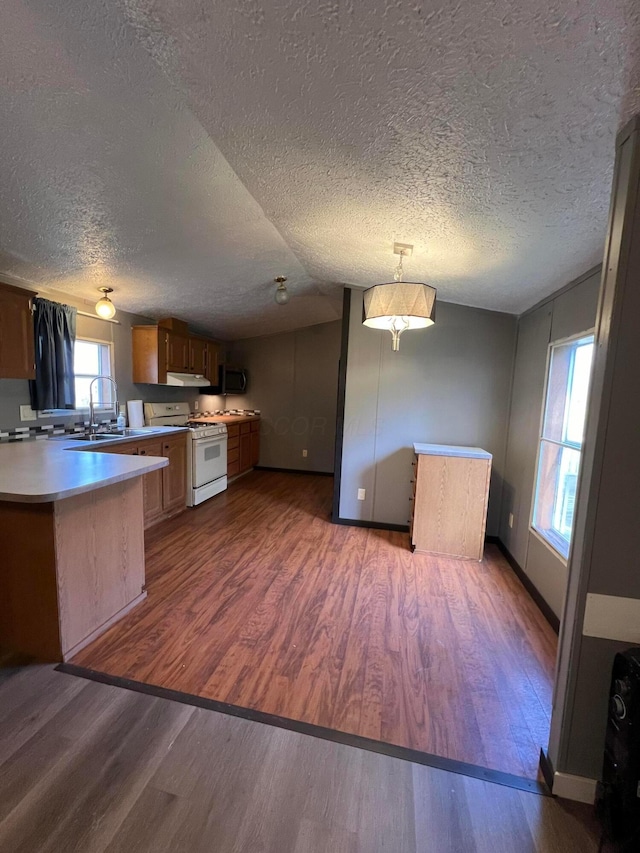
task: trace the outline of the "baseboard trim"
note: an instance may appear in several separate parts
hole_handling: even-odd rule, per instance
[[[487,537],[486,541],[497,545],[499,549],[529,594],[537,605],[547,621],[556,633],[559,634],[560,623],[559,619],[536,587],[510,552],[499,537]]]
[[[343,518],[339,517],[340,518],[333,518],[332,523],[341,525],[375,529],[387,530],[399,532],[409,532],[409,526],[394,524]]]
[[[334,472],[333,472],[286,468],[280,467],[262,466],[258,465],[259,466],[254,466],[253,470],[258,471],[264,471],[282,473],[299,474],[316,475],[334,477]]]
[[[591,805],[595,804],[597,780],[585,777],[568,774],[556,771],[553,777],[552,794],[555,796]]]
[[[538,781],[440,756],[300,721],[230,704],[224,702],[108,674],[68,663],[56,665],[56,671],[66,674],[213,711],[272,726],[356,748],[470,777],[543,796],[550,796],[550,791],[546,785]]]

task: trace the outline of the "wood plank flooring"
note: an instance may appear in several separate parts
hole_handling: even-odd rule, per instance
[[[329,522],[332,478],[255,471],[209,502],[153,529],[147,537],[147,601],[73,659],[73,663],[115,675],[338,730],[533,779],[537,778],[539,749],[547,744],[557,637],[496,548],[490,545],[481,564],[412,554],[404,533],[333,525]]]
[[[588,808],[462,776],[249,721],[65,675],[47,666],[30,666],[0,682],[0,850],[15,853],[273,853],[596,853],[597,827]]]

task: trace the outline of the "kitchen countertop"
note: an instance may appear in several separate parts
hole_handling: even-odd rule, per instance
[[[418,443],[414,443],[414,452],[418,455],[430,455],[472,458],[491,459],[492,455],[483,449],[475,447],[455,446],[435,444]]]
[[[164,457],[138,456],[123,454],[101,453],[100,448],[142,440],[156,436],[187,432],[187,428],[148,428],[148,435],[129,436],[96,442],[74,440],[70,437],[41,440],[29,440],[0,444],[0,501],[27,503],[39,503],[56,501],[136,477],[167,466],[169,461]]]
[[[222,423],[227,425],[260,420],[261,415],[213,415],[215,416],[191,417],[190,420],[191,423]]]

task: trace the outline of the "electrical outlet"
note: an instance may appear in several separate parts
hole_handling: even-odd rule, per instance
[[[19,409],[20,411],[20,419],[22,422],[33,421],[37,421],[37,413],[28,405],[20,405]]]
[[[199,402],[197,399],[194,403],[194,409],[195,411],[199,410]]]
[[[366,489],[362,488],[359,488],[357,494],[357,499],[360,501],[364,501],[366,497]]]
[[[303,458],[307,458],[308,454],[308,451],[305,449],[303,449],[302,452],[302,456]]]
[[[508,522],[509,528],[513,528],[514,518],[514,517],[513,513],[509,513]]]

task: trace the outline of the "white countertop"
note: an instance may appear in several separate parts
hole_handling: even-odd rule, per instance
[[[189,430],[174,427],[170,428],[148,428],[148,434],[93,442],[60,438],[40,440],[29,440],[0,444],[0,500],[25,503],[36,503],[56,501],[139,476],[169,465],[166,457],[140,456],[99,452],[103,447],[139,441],[159,435],[171,435]]]
[[[484,459],[492,459],[492,454],[480,448],[474,447],[457,446],[434,444],[418,443],[414,443],[414,452],[418,455],[431,455],[455,457],[475,458]]]

